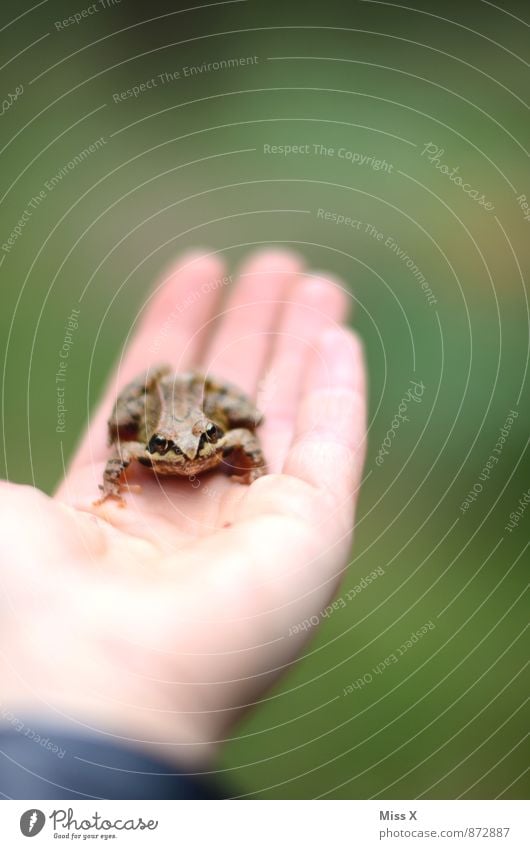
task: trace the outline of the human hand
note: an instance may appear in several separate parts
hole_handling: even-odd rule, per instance
[[[355,503],[363,464],[365,436],[365,389],[362,350],[355,335],[343,327],[348,297],[335,280],[304,271],[300,259],[288,252],[271,250],[250,256],[221,307],[223,265],[215,255],[183,256],[154,292],[62,484],[53,499],[32,488],[4,482],[0,486],[2,572],[0,576],[0,671],[4,704],[75,723],[148,747],[180,764],[206,765],[243,710],[254,704],[301,653],[308,633],[289,634],[290,627],[318,613],[333,597],[348,559]],[[178,372],[194,366],[234,383],[257,398],[266,420],[258,431],[270,472],[246,488],[217,471],[196,479],[158,478],[135,463],[129,467],[128,481],[141,484],[141,492],[125,492],[126,509],[110,501],[94,507],[107,455],[106,422],[118,391],[134,376],[159,361],[170,361]]]

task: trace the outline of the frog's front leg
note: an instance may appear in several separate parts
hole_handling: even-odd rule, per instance
[[[99,486],[103,494],[94,504],[99,505],[103,503],[109,498],[117,499],[120,506],[125,506],[125,502],[121,494],[122,486],[121,479],[125,470],[130,464],[132,459],[144,454],[145,450],[145,446],[137,442],[129,442],[125,444],[115,445],[115,452],[107,461],[103,475],[103,484]]]
[[[244,428],[237,428],[227,432],[224,438],[223,451],[223,456],[232,473],[232,479],[248,485],[266,473],[266,465],[264,456],[258,439],[252,431]]]

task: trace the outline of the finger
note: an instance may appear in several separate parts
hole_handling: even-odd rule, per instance
[[[225,275],[225,264],[218,255],[191,252],[181,258],[169,268],[151,294],[140,319],[138,328],[127,342],[119,367],[120,387],[154,363],[167,361],[174,365],[176,371],[181,371],[195,364],[198,353],[208,331],[208,323],[215,314],[223,289],[230,278]]]
[[[241,270],[236,284],[230,295],[217,330],[204,358],[204,369],[209,373],[235,383],[246,392],[253,395],[271,344],[271,334],[289,288],[302,272],[302,260],[293,253],[275,249],[254,254]]]
[[[125,385],[152,365],[166,361],[174,365],[177,371],[195,365],[211,317],[215,312],[223,286],[224,264],[218,256],[196,253],[186,254],[170,267],[150,296],[140,318],[137,330],[132,332],[130,341],[126,341],[122,355],[105,391],[103,399],[94,416],[69,469],[69,474],[84,465],[104,459],[108,453],[106,423],[115,399]]]
[[[366,448],[366,384],[363,352],[360,341],[354,333],[344,328],[326,330],[319,338],[313,360],[306,377],[306,383],[298,413],[294,436],[284,466],[284,472],[302,479],[329,494],[349,512],[359,486]]]
[[[339,282],[327,277],[317,275],[310,277],[305,277],[295,286],[283,311],[274,342],[273,352],[258,393],[257,404],[265,416],[265,422],[260,432],[270,472],[280,472],[293,436],[296,413],[307,367],[313,356],[316,340],[325,329],[334,327],[345,320],[348,309],[348,295]]]

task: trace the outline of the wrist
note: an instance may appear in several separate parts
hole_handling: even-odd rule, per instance
[[[44,723],[71,734],[89,733],[101,741],[113,741],[138,747],[148,754],[189,768],[201,770],[212,766],[218,747],[218,733],[208,712],[199,710],[191,697],[184,697],[189,688],[153,680],[162,677],[159,669],[149,679],[131,667],[122,668],[114,658],[101,650],[71,643],[60,653],[51,639],[46,645],[41,641],[38,653],[32,645],[22,647],[14,641],[8,641],[11,647],[9,659],[0,664],[2,695],[0,699],[0,728],[18,730],[31,738],[34,726]]]
[[[173,764],[144,751],[139,747],[99,738],[88,731],[65,732],[63,728],[45,724],[38,720],[33,724],[21,726],[12,722],[8,729],[0,727],[0,749],[3,755],[3,767],[0,773],[0,792],[5,798],[22,799],[85,799],[89,798],[116,799],[204,799],[224,798],[212,779],[205,781],[181,764]]]

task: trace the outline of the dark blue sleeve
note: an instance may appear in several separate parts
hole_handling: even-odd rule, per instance
[[[48,728],[33,728],[22,731],[8,729],[0,731],[0,798],[49,800],[56,799],[226,799],[213,781],[187,774],[131,746],[86,735],[75,735]]]

